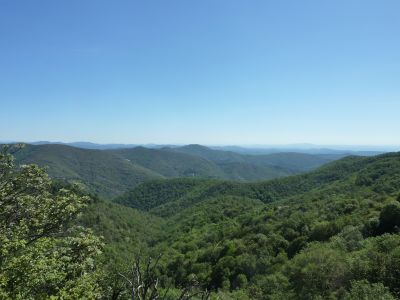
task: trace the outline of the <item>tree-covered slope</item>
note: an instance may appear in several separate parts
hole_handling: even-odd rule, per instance
[[[114,199],[114,202],[145,211],[152,209],[161,205],[175,201],[185,195],[193,193],[194,190],[201,190],[214,182],[211,180],[207,180],[187,178],[176,178],[178,179],[159,180],[151,181],[141,184],[136,188]]]
[[[201,157],[183,153],[178,153],[156,149],[151,149],[143,147],[135,147],[135,148],[111,150],[106,151],[138,164],[148,169],[161,174],[166,177],[189,177],[212,178],[224,178],[224,174],[217,165],[210,161]]]
[[[90,191],[106,197],[114,196],[122,193],[133,186],[145,181],[163,177],[160,175],[139,165],[113,155],[105,151],[83,149],[62,145],[51,144],[53,145],[27,145],[21,150],[16,153],[16,159],[18,164],[23,164],[34,163],[47,168],[48,173],[54,178],[80,183]]]
[[[305,174],[262,182],[246,183],[227,181],[186,178],[145,182],[116,200],[133,208],[100,200],[95,197],[76,222],[93,229],[96,234],[104,237],[104,253],[88,262],[92,269],[96,265],[96,292],[104,298],[129,299],[131,287],[121,275],[132,269],[132,260],[136,254],[157,257],[162,253],[161,259],[151,270],[151,278],[155,276],[159,291],[175,291],[196,282],[197,291],[211,291],[210,299],[341,299],[345,300],[368,299],[400,299],[400,153],[392,153],[374,157],[347,157]],[[52,187],[46,185],[50,195],[63,195],[69,190],[80,199],[86,193],[67,184],[54,182]],[[6,200],[15,193],[12,186],[20,181],[12,182],[1,187],[7,189],[5,200],[14,208],[19,209],[19,202]],[[34,167],[15,169],[35,184]],[[41,264],[45,271],[40,275],[50,276],[46,265]],[[30,193],[29,189],[16,189],[16,193]],[[13,223],[4,221],[4,225],[13,228]],[[172,293],[168,299],[177,299],[179,292],[176,296]],[[29,201],[30,195],[17,200]],[[89,241],[82,239],[85,246]],[[7,212],[9,206],[2,206]],[[36,202],[41,198],[34,196]],[[4,288],[4,279],[0,286]],[[35,286],[32,280],[28,284]]]
[[[184,177],[226,179],[242,181],[263,180],[286,176],[300,172],[299,170],[294,170],[277,165],[254,163],[238,154],[232,152],[212,150],[203,146],[192,145],[179,148],[174,148],[150,149],[143,147],[138,147],[127,149],[109,150],[109,152],[141,165],[168,178]],[[183,151],[186,149],[192,149],[197,147],[203,151]]]
[[[172,148],[166,147],[159,149],[150,149],[143,147],[138,147],[126,149],[109,150],[111,152],[161,174],[167,177],[188,177],[213,178],[244,181],[265,180],[296,174],[311,170],[329,162],[340,158],[342,155],[315,155],[296,153],[277,153],[269,155],[244,155],[228,151],[214,150],[204,146],[198,145],[189,145],[185,146]]]
[[[186,146],[170,148],[163,148],[164,150],[176,152],[189,154],[199,156],[211,161],[219,163],[238,162],[244,162],[246,161],[244,156],[235,152],[215,150],[201,145],[196,144],[186,145]]]
[[[256,155],[240,154],[235,152],[219,150],[215,150],[201,145],[186,145],[188,146],[177,147],[168,149],[171,151],[199,156],[209,160],[221,166],[229,166],[232,164],[251,166],[255,166],[261,169],[275,167],[277,172],[279,168],[282,173],[289,174],[289,175],[311,170],[329,162],[346,156],[342,154],[326,154],[324,155],[289,152],[274,153],[265,155]],[[270,179],[270,177],[263,177],[261,176],[255,179]],[[255,180],[253,178],[249,180]]]
[[[173,178],[184,177],[233,180],[242,181],[265,180],[297,174],[316,167],[331,160],[311,155],[291,153],[262,156],[241,155],[233,152],[212,150],[206,147],[193,145],[174,149],[170,148],[152,149],[142,147],[108,150],[83,149],[59,144],[42,144],[40,145],[26,145],[24,149],[15,154],[19,164],[34,163],[47,168],[50,175],[54,178],[79,183],[86,187],[88,191],[97,193],[103,197],[111,198],[124,192],[146,181],[163,178]]]
[[[283,152],[281,153],[274,153],[266,155],[247,155],[246,157],[247,161],[251,162],[258,165],[267,165],[278,166],[283,169],[292,171],[294,173],[298,173],[315,169],[329,162],[345,157],[345,155],[324,155],[299,153],[289,152]]]
[[[329,164],[315,171],[306,174],[293,176],[261,182],[245,183],[228,181],[208,180],[210,181],[180,179],[155,181],[142,184],[114,200],[125,205],[141,209],[151,210],[153,213],[164,216],[176,213],[182,209],[211,197],[226,196],[234,196],[245,197],[262,201],[267,203],[279,200],[325,186],[329,186],[336,181],[344,180],[362,168],[366,167],[370,164],[374,164],[376,158],[352,157],[348,157]],[[379,161],[384,160],[380,156]],[[182,185],[186,188],[181,189]]]
[[[92,228],[97,235],[102,237],[105,244],[105,254],[103,260],[110,265],[124,265],[127,261],[131,260],[134,254],[140,251],[145,252],[149,246],[153,244],[161,238],[163,230],[165,224],[165,220],[149,214],[127,207],[95,198],[95,200],[86,208],[79,221],[81,225]]]
[[[274,190],[274,202],[265,203],[261,201],[245,188],[242,192],[212,194],[177,210],[167,218],[166,238],[156,246],[167,253],[162,271],[178,285],[183,284],[194,273],[205,286],[236,299],[366,299],[378,291],[388,300],[400,296],[399,268],[400,236],[400,153],[383,155],[375,158],[348,158],[332,164],[310,174],[277,180],[262,184]],[[285,191],[280,187],[290,184]],[[360,297],[360,290],[367,294]],[[304,188],[299,182],[305,183]]]

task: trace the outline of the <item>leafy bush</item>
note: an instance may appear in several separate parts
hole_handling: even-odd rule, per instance
[[[0,156],[0,299],[43,299],[49,297],[55,297],[64,299],[95,298],[100,296],[100,288],[97,283],[96,267],[93,260],[100,252],[101,244],[98,238],[89,230],[70,224],[87,204],[88,198],[66,189],[53,190],[51,181],[44,170],[34,165],[27,165],[20,168],[15,168],[12,156],[3,151]]]
[[[379,283],[375,283],[371,284],[366,280],[359,281],[353,281],[350,291],[345,295],[345,300],[374,300],[378,299],[383,300],[395,300],[395,297],[392,296],[388,288],[386,288],[383,284]]]
[[[382,209],[382,210],[379,217],[379,229],[381,233],[391,232],[398,231],[400,230],[400,204],[398,203],[392,203],[387,205]]]

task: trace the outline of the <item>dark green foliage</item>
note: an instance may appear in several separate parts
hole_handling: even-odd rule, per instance
[[[143,213],[131,208],[122,206],[117,204],[100,200],[88,206],[79,221],[81,225],[90,226],[97,234],[102,236],[106,244],[105,246],[106,262],[114,261],[119,264],[124,263],[131,258],[133,253],[146,250],[147,247],[152,245],[160,238],[162,229],[165,221],[154,216]]]
[[[374,217],[365,221],[362,230],[363,236],[367,237],[374,236],[378,234],[379,234],[379,219],[378,217]]]
[[[400,230],[400,204],[395,202],[385,206],[382,210],[379,217],[379,230],[381,233],[390,232],[399,232]]]
[[[252,299],[340,299],[356,296],[364,288],[351,283],[355,280],[368,280],[371,284],[364,289],[367,294],[385,285],[393,295],[398,295],[400,261],[398,261],[397,249],[400,238],[397,234],[374,237],[384,232],[379,230],[383,224],[389,225],[389,232],[395,233],[397,210],[392,207],[393,200],[398,196],[399,172],[398,164],[400,160],[400,154],[390,154],[371,158],[349,157],[327,165],[311,173],[259,183],[242,183],[211,180],[191,180],[185,179],[165,180],[144,184],[124,196],[125,203],[161,217],[167,222],[162,237],[152,251],[165,252],[160,269],[163,279],[177,286],[184,285],[193,273],[204,286],[215,291],[229,295],[239,289]],[[359,178],[373,176],[378,181],[368,185],[362,184]],[[376,165],[379,170],[380,181],[374,174]]]
[[[204,187],[210,184],[211,181],[186,178],[181,178],[177,179],[165,180],[152,181],[144,183],[134,189],[115,199],[115,202],[146,211],[174,200],[180,198],[195,189],[200,187]]]
[[[362,247],[358,250],[349,254],[350,268],[353,278],[357,280],[367,280],[372,283],[377,283],[379,282],[390,289],[391,293],[397,297],[400,297],[400,236],[396,234],[386,234],[381,236],[367,239],[363,241]]]
[[[325,241],[329,240],[329,238],[339,233],[340,229],[336,223],[334,222],[330,222],[324,221],[319,223],[315,224],[310,233],[309,240],[312,241]]]
[[[340,288],[345,286],[350,276],[349,267],[347,262],[343,253],[329,247],[325,247],[322,245],[316,244],[310,248],[294,257],[288,265],[286,273],[298,299],[312,299],[317,296],[321,296],[325,299],[337,292]]]
[[[287,253],[289,258],[291,258],[293,257],[303,249],[307,244],[307,238],[303,236],[300,236],[291,241],[286,250]]]

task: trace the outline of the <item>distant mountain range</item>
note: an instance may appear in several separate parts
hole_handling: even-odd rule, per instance
[[[138,146],[139,145],[131,144],[100,144],[82,141],[80,142],[73,142],[69,143],[59,142],[40,141],[36,142],[33,142],[29,144],[35,145],[54,144],[65,145],[86,149],[99,149],[97,150],[111,149],[130,148]]]
[[[341,154],[352,155],[371,156],[381,154],[387,152],[393,152],[400,151],[400,146],[391,145],[384,146],[331,145],[299,144],[290,144],[288,145],[264,145],[242,146],[228,145],[224,146],[206,145],[210,149],[234,152],[242,154],[250,154],[254,155],[267,154],[286,152],[291,152],[313,154]],[[141,146],[146,148],[157,149],[166,147],[173,148],[179,148],[184,145],[164,144],[123,144],[119,143],[115,144],[102,144],[83,141],[73,142],[63,142],[37,141],[35,142],[26,142],[27,144],[38,145],[53,144],[66,145],[86,149],[96,149],[100,150],[117,149],[123,149]],[[0,141],[0,144],[6,144],[15,143],[14,141]]]
[[[335,146],[329,147],[315,146],[311,145],[310,147],[301,147],[294,145],[290,145],[286,146],[254,147],[223,146],[214,146],[209,148],[217,150],[231,151],[243,154],[251,154],[253,155],[268,154],[286,152],[291,152],[311,154],[342,154],[349,155],[372,156],[382,154],[386,152],[395,151],[400,150],[400,147],[357,147],[348,146],[348,148],[342,147],[335,148]]]
[[[149,148],[141,146],[128,148],[88,149],[80,148],[62,144],[47,144],[40,142],[35,145],[29,144],[15,155],[18,164],[34,163],[47,167],[50,175],[54,178],[79,183],[89,190],[107,198],[113,197],[121,194],[143,182],[165,178],[174,178],[183,177],[251,181],[265,180],[297,174],[312,170],[331,161],[341,158],[347,154],[312,154],[288,152],[259,155],[242,154],[231,151],[216,150],[201,145],[173,146],[166,146],[159,148]],[[85,142],[79,145],[87,145]]]
[[[226,292],[228,296],[222,299],[253,299],[254,291],[259,291],[257,299],[264,299],[264,295],[272,295],[271,299],[336,299],[338,295],[353,293],[354,278],[363,285],[362,291],[378,291],[374,295],[384,292],[399,296],[400,206],[400,153],[389,153],[371,157],[349,156],[345,153],[315,154],[288,152],[254,155],[215,149],[199,145],[167,146],[155,148],[138,147],[100,150],[79,148],[60,144],[28,145],[16,154],[17,164],[34,163],[48,167],[48,171],[53,178],[76,182],[110,201],[104,201],[94,196],[76,223],[90,228],[104,238],[105,246],[100,260],[107,263],[107,275],[118,276],[113,271],[125,266],[132,258],[132,253],[142,253],[153,257],[162,253],[160,274],[176,283],[194,276],[216,293]],[[342,299],[364,299],[357,289],[354,297]],[[303,173],[295,176],[286,175]]]

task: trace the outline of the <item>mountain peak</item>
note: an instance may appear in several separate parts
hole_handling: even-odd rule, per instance
[[[184,149],[201,150],[211,150],[211,149],[205,146],[198,144],[190,144],[186,145],[179,148]]]

